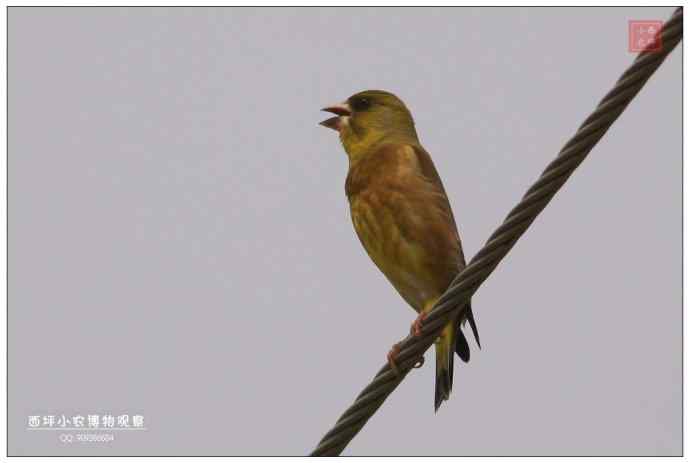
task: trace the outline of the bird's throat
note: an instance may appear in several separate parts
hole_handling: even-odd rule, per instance
[[[374,129],[358,129],[350,125],[346,125],[340,132],[340,139],[349,159],[350,168],[367,156],[374,154],[380,146],[390,143],[403,144],[417,144],[418,140],[415,133],[381,131]]]

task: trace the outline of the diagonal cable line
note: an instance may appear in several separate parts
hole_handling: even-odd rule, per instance
[[[679,7],[661,29],[661,50],[648,49],[640,53],[634,61],[564,147],[489,238],[485,245],[456,277],[425,320],[420,336],[407,336],[400,344],[401,349],[396,361],[400,376],[394,373],[388,364],[381,368],[370,384],[365,387],[353,403],[343,414],[332,429],[326,433],[310,456],[332,456],[339,455],[404,378],[413,366],[432,344],[444,325],[464,307],[471,297],[505,256],[615,121],[682,38],[683,9]]]

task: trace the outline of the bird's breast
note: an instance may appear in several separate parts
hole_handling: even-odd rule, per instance
[[[432,297],[433,289],[428,280],[429,275],[425,268],[429,258],[428,253],[423,244],[409,239],[405,229],[421,219],[414,210],[401,211],[405,206],[402,198],[396,197],[396,192],[386,191],[364,192],[351,199],[351,213],[353,225],[361,243],[372,260],[398,291],[416,310],[420,310],[426,300]],[[405,221],[399,221],[401,214],[405,214]]]

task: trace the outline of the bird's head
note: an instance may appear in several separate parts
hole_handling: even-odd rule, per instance
[[[323,108],[323,110],[337,115],[323,121],[319,124],[337,131],[344,147],[351,160],[356,158],[369,151],[376,144],[384,141],[408,143],[414,143],[418,142],[412,115],[405,105],[398,97],[391,93],[378,90],[367,90],[351,96],[345,102]]]

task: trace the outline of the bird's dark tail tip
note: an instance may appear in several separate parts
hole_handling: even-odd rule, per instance
[[[435,412],[437,412],[442,402],[449,399],[453,383],[453,352],[451,351],[446,355],[437,355],[435,394]]]
[[[479,348],[481,349],[481,345],[478,330],[476,324],[471,306],[471,304],[468,308],[468,310],[467,319],[471,327],[474,337]]]
[[[439,375],[436,380],[435,401],[435,412],[437,412],[443,402],[444,401],[449,399],[449,392],[447,388],[447,383],[443,377]]]

